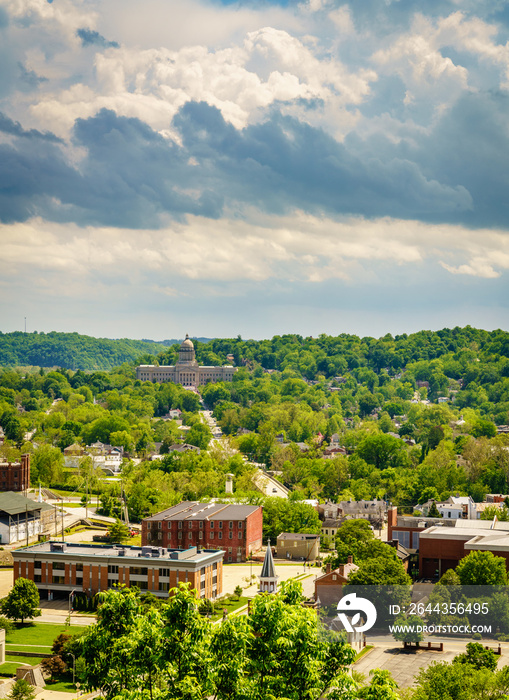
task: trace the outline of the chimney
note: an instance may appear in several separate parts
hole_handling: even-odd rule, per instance
[[[343,577],[345,576],[344,569],[344,565],[342,564],[338,567],[339,575]]]
[[[353,564],[353,555],[349,555],[347,560],[347,564]]]
[[[330,562],[329,561],[326,565],[326,572],[327,574],[331,573],[332,567]]]

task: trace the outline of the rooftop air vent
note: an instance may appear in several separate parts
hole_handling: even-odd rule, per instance
[[[66,543],[61,543],[51,542],[50,545],[50,551],[53,552],[64,552],[66,547]]]

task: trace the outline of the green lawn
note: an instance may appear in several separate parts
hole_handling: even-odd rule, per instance
[[[216,601],[221,604],[221,612],[215,613],[210,617],[211,621],[215,621],[222,618],[223,613],[223,609],[227,609],[228,615],[234,612],[238,609],[247,605],[249,598],[241,596],[237,602],[237,600],[233,601]]]
[[[9,646],[10,644],[17,645],[15,650],[23,650],[24,645],[33,645],[50,648],[54,640],[61,632],[73,634],[84,631],[86,627],[76,625],[66,626],[61,624],[41,623],[36,623],[17,624],[14,630],[6,635],[6,645]],[[33,650],[43,652],[46,650],[42,648]],[[32,650],[27,646],[26,648],[27,652]]]
[[[42,661],[42,657],[11,656],[7,651],[6,656],[6,662],[17,664],[18,666],[25,665],[37,665]],[[3,666],[0,666],[0,669],[3,669]]]
[[[71,682],[64,680],[59,680],[52,682],[47,682],[44,689],[53,691],[75,693],[77,688]]]
[[[372,649],[374,648],[373,645],[368,645],[362,649],[356,656],[354,660],[354,664],[358,661],[366,654]]]

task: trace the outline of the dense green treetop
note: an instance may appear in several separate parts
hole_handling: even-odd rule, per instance
[[[61,367],[70,369],[93,370],[108,370],[125,362],[136,361],[142,354],[151,355],[162,352],[162,344],[140,340],[96,338],[75,333],[59,333],[55,332],[45,333],[26,333],[20,332],[0,333],[0,366],[22,366]]]

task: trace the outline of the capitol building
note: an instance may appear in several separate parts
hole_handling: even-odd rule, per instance
[[[195,358],[195,352],[193,344],[187,334],[179,349],[179,358],[176,365],[165,366],[151,365],[141,365],[136,368],[136,376],[138,380],[157,382],[170,382],[189,387],[197,387],[211,382],[232,381],[233,375],[236,370],[232,365],[216,366],[199,366]]]

